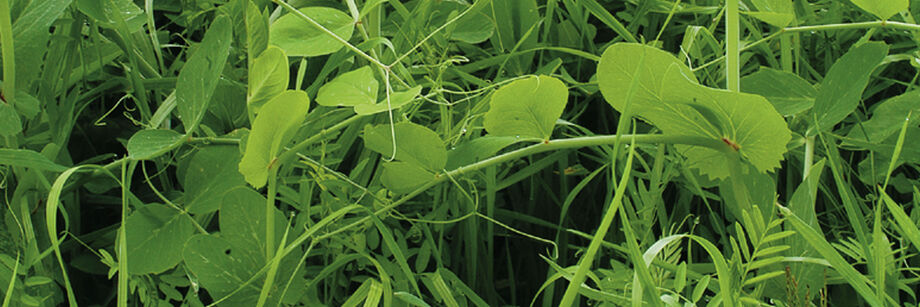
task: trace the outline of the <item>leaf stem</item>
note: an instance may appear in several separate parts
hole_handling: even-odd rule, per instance
[[[727,88],[729,91],[740,92],[740,52],[739,48],[740,32],[739,11],[738,4],[739,0],[726,0],[726,53],[727,61],[726,66]]]

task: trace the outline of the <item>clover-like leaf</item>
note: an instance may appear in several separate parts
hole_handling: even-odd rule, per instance
[[[305,119],[309,106],[309,98],[306,93],[302,91],[288,90],[274,97],[263,106],[253,123],[251,132],[248,137],[244,154],[239,164],[239,170],[244,176],[249,184],[257,188],[264,186],[269,174],[269,169],[281,150],[282,146],[291,141],[293,134]]]
[[[255,114],[266,102],[286,89],[289,82],[288,60],[283,50],[275,46],[270,46],[256,58],[254,59],[249,71],[249,83],[247,95],[247,103],[251,113]]]
[[[361,68],[341,74],[331,81],[325,84],[320,88],[316,98],[316,103],[325,106],[345,106],[372,105],[376,102],[379,83],[374,77],[373,73],[369,65]]]
[[[286,51],[289,56],[303,56],[308,57],[324,55],[336,52],[344,46],[341,42],[304,20],[296,13],[288,13],[275,20],[270,27],[269,43],[280,47]],[[341,11],[325,7],[309,7],[299,9],[300,12],[309,17],[342,39],[347,40],[352,36],[355,24],[351,17]]]
[[[554,125],[561,115],[565,107],[568,96],[568,90],[563,82],[555,78],[547,76],[535,76],[528,78],[514,81],[501,87],[492,94],[489,111],[485,114],[483,125],[490,135],[501,136],[514,136],[538,138],[548,140],[551,136]]]
[[[687,158],[690,166],[711,178],[720,179],[729,175],[726,152],[736,151],[760,172],[769,171],[779,166],[791,135],[782,117],[765,98],[757,95],[733,92],[703,86],[698,83],[690,70],[671,54],[652,47],[638,44],[618,43],[608,48],[604,53],[598,67],[598,77],[599,87],[607,101],[618,111],[623,112],[628,108],[632,114],[658,127],[664,134],[701,137],[724,142],[726,147],[724,151],[706,147],[683,145],[678,147]],[[627,97],[634,78],[636,78],[634,91]]]

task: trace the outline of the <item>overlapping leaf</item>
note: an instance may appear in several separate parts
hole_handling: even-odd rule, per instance
[[[812,113],[817,122],[808,132],[809,137],[820,131],[829,131],[838,123],[851,114],[857,107],[872,72],[882,61],[888,53],[888,47],[885,43],[877,42],[870,42],[854,48],[849,51],[834,63],[822,81],[815,102]]]
[[[393,192],[400,193],[410,192],[425,183],[435,179],[435,174],[443,170],[447,162],[447,153],[443,142],[435,132],[426,127],[409,122],[401,122],[391,128],[388,124],[365,128],[364,142],[366,147],[386,157],[395,157],[396,162],[385,163],[382,178],[384,185]],[[396,143],[395,156],[393,152],[393,145],[394,139]]]
[[[603,95],[614,108],[621,112],[629,108],[631,113],[655,125],[666,134],[709,138],[724,141],[729,150],[736,150],[760,172],[769,171],[779,166],[791,135],[782,117],[765,98],[755,95],[733,92],[705,87],[698,83],[689,69],[669,53],[644,45],[625,43],[619,43],[608,48],[604,53],[598,68],[598,82]],[[723,178],[728,177],[727,158],[723,152],[712,148],[695,146],[680,146],[690,165],[711,178]],[[634,78],[638,78],[635,91],[629,98],[626,94]]]
[[[286,89],[289,82],[288,60],[286,55],[283,50],[275,46],[271,46],[254,59],[249,71],[249,83],[247,96],[247,103],[251,113],[255,114],[266,102]]]
[[[274,97],[264,105],[256,117],[252,126],[252,131],[248,137],[245,152],[239,164],[239,170],[244,176],[247,182],[257,188],[264,186],[268,178],[269,169],[281,150],[282,146],[290,142],[294,132],[305,119],[309,105],[309,99],[306,93],[302,91],[288,90]]]
[[[270,27],[269,43],[280,47],[286,51],[289,56],[304,56],[308,57],[317,56],[333,53],[342,48],[343,44],[330,35],[304,20],[297,13],[289,13],[275,20]],[[342,39],[347,40],[353,35],[354,23],[351,17],[338,10],[325,7],[306,7],[298,10],[309,17]]]
[[[501,136],[515,136],[537,138],[548,140],[551,136],[555,122],[561,115],[565,107],[568,96],[568,90],[563,82],[555,78],[547,76],[537,76],[515,81],[501,87],[492,94],[489,111],[485,114],[483,124],[490,135]]]

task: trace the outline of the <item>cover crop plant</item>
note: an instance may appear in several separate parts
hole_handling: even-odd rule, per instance
[[[808,1],[804,0],[665,0],[643,1],[601,0],[0,0],[0,145],[0,183],[4,203],[0,225],[0,306],[700,306],[917,306],[920,281],[920,142],[920,92],[916,89],[920,68],[920,6],[905,0]]]

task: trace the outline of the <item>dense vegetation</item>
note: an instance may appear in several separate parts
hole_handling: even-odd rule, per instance
[[[0,183],[3,207],[0,223],[0,290],[4,306],[492,306],[621,305],[644,306],[855,306],[917,305],[920,280],[920,89],[920,4],[899,0],[471,0],[0,0],[0,40],[3,78],[0,111]]]

